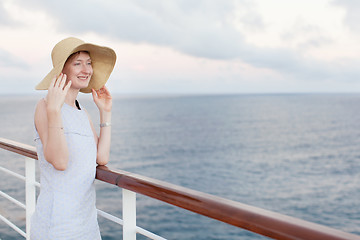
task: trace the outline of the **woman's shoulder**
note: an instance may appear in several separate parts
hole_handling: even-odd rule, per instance
[[[38,99],[40,100],[38,101],[36,106],[38,107],[42,107],[46,106],[46,102],[45,98],[40,98],[42,99]]]
[[[39,100],[36,105],[35,112],[36,113],[42,110],[46,110],[46,100],[43,98]]]
[[[40,99],[37,103],[35,110],[35,122],[36,122],[40,119],[41,119],[45,118],[47,114],[46,107],[47,103],[46,105],[46,101],[43,97],[42,99]]]
[[[44,98],[43,98],[38,101],[35,109],[34,118],[35,127],[38,132],[41,131],[42,127],[40,126],[47,126],[47,117],[46,106],[46,102]]]

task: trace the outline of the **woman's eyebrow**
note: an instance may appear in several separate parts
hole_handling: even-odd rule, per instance
[[[81,61],[79,62],[84,61],[91,61],[91,58],[85,60],[79,59],[73,60],[76,61]]]

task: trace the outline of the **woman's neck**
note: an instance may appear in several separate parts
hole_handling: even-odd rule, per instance
[[[65,98],[65,103],[73,107],[77,108],[75,102],[76,99],[78,95],[79,91],[80,90],[74,89],[72,89],[70,88]]]

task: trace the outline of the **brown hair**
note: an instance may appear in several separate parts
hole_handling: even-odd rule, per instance
[[[70,59],[74,56],[80,54],[82,52],[89,54],[90,57],[90,53],[87,51],[78,51],[74,53],[73,53],[69,56],[65,62],[65,65],[69,60]]]

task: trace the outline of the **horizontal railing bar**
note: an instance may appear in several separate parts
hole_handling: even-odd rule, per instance
[[[329,240],[334,239],[356,239],[360,240],[360,236],[355,235],[320,225],[273,212],[208,194],[146,177],[120,170],[115,172],[104,166],[98,166],[96,178],[103,181],[159,200],[196,213],[251,231],[266,236],[277,239],[325,239]]]
[[[166,239],[153,233],[142,228],[137,226],[136,228],[136,232],[151,239],[156,240],[166,240]],[[99,209],[97,209],[98,215],[107,219],[120,225],[123,225],[123,220]]]
[[[22,235],[22,236],[26,238],[26,233],[23,231],[9,220],[0,214],[0,220],[1,220],[6,223],[6,224],[12,228],[17,232]]]
[[[35,147],[10,140],[4,138],[0,138],[0,148],[2,148],[21,155],[34,159],[38,159]],[[0,166],[0,170],[12,175],[24,181],[26,180],[25,176],[19,174],[5,168],[1,167]],[[36,187],[40,187],[40,182],[36,182],[34,183]]]
[[[124,171],[114,171],[105,166],[98,166],[96,173],[97,179],[120,187],[138,193],[148,196],[173,205],[217,220],[275,239],[325,239],[329,240],[336,239],[344,239],[360,240],[360,236],[344,232],[321,225],[266,210],[215,196],[146,177]],[[35,148],[31,146],[0,138],[0,147],[17,153],[37,159]]]
[[[151,239],[156,240],[168,240],[151,232],[137,226],[136,228],[136,232]]]
[[[25,144],[14,141],[8,139],[0,138],[0,148],[2,148],[12,152],[17,153],[21,155],[35,159],[38,159],[35,147]]]
[[[24,209],[26,209],[26,208],[25,204],[22,203],[16,199],[7,194],[2,191],[0,191],[0,196],[1,196],[7,199],[17,205]]]
[[[14,172],[10,170],[0,166],[0,171],[2,171],[15,177],[24,181],[26,180],[25,176],[22,175]]]
[[[14,172],[5,168],[0,166],[0,171],[2,171],[11,175],[15,177],[24,181],[26,181],[26,177],[17,173]],[[40,184],[39,182],[35,182],[34,184],[35,186],[40,188]]]
[[[0,166],[0,171],[2,171],[11,175],[24,181],[26,181],[26,177],[23,176],[19,174],[5,168],[1,167]],[[35,182],[34,184],[35,186],[40,188],[40,184],[39,182]]]
[[[108,213],[101,210],[97,209],[98,215],[103,217],[107,219],[120,225],[123,225],[123,220]]]

